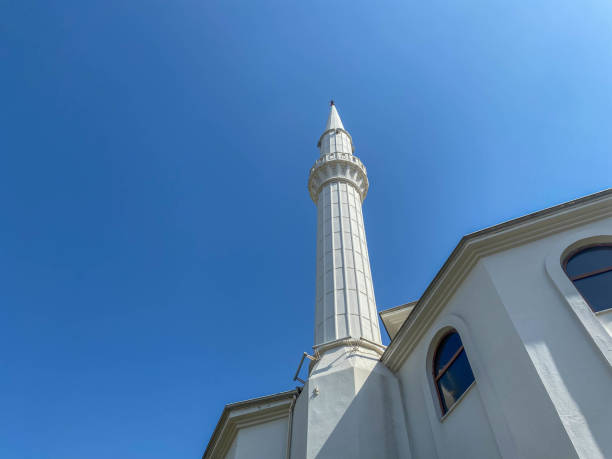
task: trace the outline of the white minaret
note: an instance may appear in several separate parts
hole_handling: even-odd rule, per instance
[[[353,155],[354,148],[351,136],[344,128],[333,101],[325,130],[319,139],[320,157],[311,169],[308,185],[311,197],[318,209],[316,276],[315,346],[343,338],[362,338],[380,344],[381,339],[362,212],[362,203],[368,191],[368,181],[365,167],[357,157]]]
[[[351,137],[344,128],[333,102],[325,131],[319,140],[320,156],[310,171],[309,184],[310,194],[318,209],[316,301],[315,314],[315,343],[307,380],[296,402],[293,413],[291,436],[291,459],[411,459],[402,405],[396,401],[401,399],[399,382],[393,373],[379,361],[384,351],[381,341],[361,206],[369,187],[365,167],[355,155]]]

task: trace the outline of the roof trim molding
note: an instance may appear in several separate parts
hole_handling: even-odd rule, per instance
[[[403,363],[425,332],[471,270],[481,258],[568,229],[599,219],[612,216],[612,188],[531,214],[467,235],[463,237],[417,303],[415,307],[381,357],[381,361],[393,371],[398,371]]]
[[[202,459],[222,458],[226,456],[238,432],[241,428],[272,421],[289,416],[292,399],[298,395],[297,389],[285,392],[226,405],[203,455]]]
[[[363,338],[358,338],[358,339],[347,337],[349,338],[343,338],[313,346],[316,355],[321,355],[331,349],[338,347],[347,346],[356,348],[361,347],[374,351],[382,356],[385,350],[385,346]]]

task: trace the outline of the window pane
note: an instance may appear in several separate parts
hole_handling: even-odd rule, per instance
[[[586,249],[573,256],[568,262],[566,266],[566,271],[571,278],[607,267],[612,266],[612,246],[598,246]]]
[[[438,381],[438,388],[440,396],[442,400],[444,414],[449,409],[466,390],[474,380],[473,374],[464,349],[457,358]]]
[[[612,308],[612,270],[604,273],[592,276],[582,279],[573,282],[576,287],[587,301],[595,312],[607,309]]]
[[[434,372],[436,376],[439,374],[441,369],[450,361],[451,357],[455,354],[462,344],[459,336],[455,331],[444,338],[441,342],[437,350],[435,359],[434,364]]]

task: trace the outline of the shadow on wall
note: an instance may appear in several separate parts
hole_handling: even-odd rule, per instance
[[[320,459],[338,459],[407,458],[399,453],[398,440],[394,437],[397,429],[392,414],[389,409],[395,403],[401,404],[401,400],[391,400],[392,388],[388,387],[387,378],[375,370],[365,377],[363,384],[333,430],[325,441],[316,457]],[[355,368],[355,380],[359,379],[359,374],[362,370]],[[317,397],[311,393],[309,397]]]
[[[559,365],[548,345],[541,341],[526,344],[529,352],[543,380],[545,386],[579,456],[591,459],[603,459],[612,457],[612,437],[610,433],[610,412],[612,412],[612,400],[609,396],[609,390],[612,385],[612,375],[609,369],[590,360],[597,360],[597,355],[591,351],[581,355],[576,341],[572,339],[574,354],[569,350],[562,353]],[[601,397],[602,392],[608,395]],[[571,363],[567,361],[569,355]]]

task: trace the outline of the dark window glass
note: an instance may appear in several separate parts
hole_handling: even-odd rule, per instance
[[[436,351],[434,359],[434,379],[443,415],[448,411],[474,381],[474,377],[465,351],[460,338],[457,332],[452,332],[441,341]]]
[[[576,287],[592,309],[596,312],[612,308],[612,246],[597,246],[588,248],[572,256],[566,263],[566,272]]]
[[[596,312],[611,308],[612,308],[612,270],[604,273],[594,275],[574,281],[574,284],[591,307]]]
[[[607,268],[612,268],[612,246],[597,246],[585,249],[574,255],[569,259],[566,265],[566,273],[572,278]]]
[[[462,343],[458,333],[454,332],[445,337],[440,343],[437,350],[434,365],[434,372],[436,377],[444,367],[451,359],[461,347]]]
[[[462,350],[458,356],[443,374],[438,381],[438,388],[443,408],[444,414],[467,389],[474,380],[474,377],[466,355],[465,350]]]

